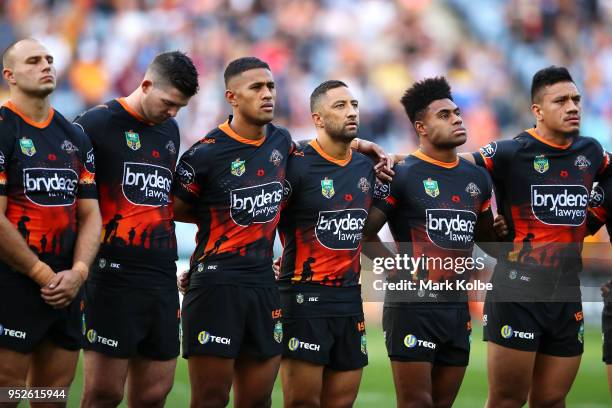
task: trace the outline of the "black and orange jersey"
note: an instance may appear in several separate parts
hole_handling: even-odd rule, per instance
[[[95,273],[92,279],[110,279],[113,283],[143,286],[158,286],[164,283],[172,284],[176,281],[173,271],[177,253],[173,215],[171,190],[178,154],[180,139],[178,127],[174,119],[169,119],[158,125],[149,124],[122,99],[116,99],[91,109],[76,119],[75,123],[83,127],[90,138],[94,149],[98,172],[96,176],[103,224],[99,257],[134,266],[143,266],[142,273],[131,276],[115,276],[112,266],[101,276]]]
[[[510,232],[508,239],[513,242],[513,247],[503,261],[518,265],[525,268],[536,267],[554,268],[569,272],[578,272],[581,268],[580,256],[583,238],[586,231],[586,220],[589,195],[594,182],[609,167],[609,157],[595,139],[587,137],[576,137],[565,145],[555,145],[545,140],[532,128],[521,133],[513,139],[490,143],[473,154],[476,163],[488,170],[493,180],[499,213],[506,218]]]
[[[270,124],[265,125],[265,136],[257,141],[241,137],[230,127],[231,115],[229,120],[214,129],[182,155],[176,171],[175,195],[193,206],[198,226],[196,238],[196,248],[191,258],[191,287],[203,284],[226,284],[270,287],[275,285],[272,267],[273,244],[282,201],[287,159],[293,148],[291,137],[286,129]]]
[[[286,199],[281,215],[279,226],[279,234],[284,247],[282,257],[280,279],[281,284],[316,284],[334,287],[354,287],[359,285],[361,241],[363,228],[371,206],[375,182],[373,164],[368,158],[357,152],[351,152],[347,160],[338,160],[331,157],[323,151],[317,141],[313,140],[307,145],[293,152],[288,163],[286,181]]]
[[[413,280],[439,282],[469,279],[469,274],[456,266],[466,267],[459,261],[471,257],[474,243],[475,229],[478,219],[482,213],[490,209],[492,190],[492,183],[485,171],[463,159],[458,159],[453,163],[446,163],[435,160],[418,151],[408,156],[394,167],[395,175],[391,183],[387,198],[375,200],[374,206],[385,213],[389,227],[401,255],[407,255],[418,261],[416,270],[410,270]]]
[[[45,122],[35,122],[24,115],[9,101],[0,108],[0,194],[7,197],[6,216],[41,260],[47,263],[56,271],[71,268],[73,261],[73,252],[78,230],[76,213],[78,199],[96,199],[95,171],[92,147],[82,129],[72,124],[56,111],[51,108]],[[13,272],[6,264],[0,262],[0,271],[4,276],[0,280],[5,282]]]
[[[601,181],[592,189],[587,218],[587,224],[589,233],[593,234],[597,232],[602,225],[606,225],[611,243],[612,241],[612,177],[607,177]]]

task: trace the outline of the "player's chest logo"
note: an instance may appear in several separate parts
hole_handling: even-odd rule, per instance
[[[591,163],[585,156],[581,155],[579,155],[576,159],[574,163],[574,164],[578,169],[582,171],[588,169],[586,168],[590,167]]]
[[[475,183],[471,182],[467,185],[467,186],[465,190],[470,196],[474,198],[478,196],[481,192],[480,190]]]
[[[230,170],[231,174],[238,177],[242,176],[245,173],[246,169],[245,165],[245,161],[238,158],[239,159],[237,159],[231,163]]]
[[[329,179],[325,178],[325,179],[321,180],[321,191],[323,196],[329,199],[333,197],[335,194],[334,186],[333,183],[333,179]]]
[[[536,171],[542,174],[549,170],[549,163],[547,158],[543,155],[539,155],[534,157],[533,166]]]
[[[437,181],[430,178],[423,180],[423,183],[426,194],[434,198],[438,196],[439,196],[440,193]]]
[[[74,152],[78,151],[78,149],[72,142],[68,140],[64,140],[64,141],[60,147],[63,150],[70,154],[74,153]]]
[[[370,182],[364,177],[361,177],[358,184],[358,188],[364,193],[366,193],[370,190],[371,186]]]
[[[275,167],[278,167],[280,164],[283,158],[282,154],[276,149],[274,149],[271,154],[269,160],[270,162],[274,164]]]
[[[168,142],[165,146],[166,149],[172,154],[176,154],[176,147],[173,141],[168,141]]]
[[[130,130],[130,131],[125,132],[126,143],[129,148],[135,151],[139,150],[141,148],[141,144],[139,134]]]
[[[36,149],[32,140],[24,137],[19,140],[21,151],[24,155],[30,156],[29,157],[33,156],[36,152]]]

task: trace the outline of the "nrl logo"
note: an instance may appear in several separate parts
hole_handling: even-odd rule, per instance
[[[549,163],[547,158],[543,155],[537,155],[539,156],[535,156],[533,164],[535,170],[540,173],[542,174],[549,170]]]
[[[428,195],[434,198],[438,196],[440,193],[437,181],[430,178],[426,179],[428,180],[423,180],[423,183],[425,191]]]
[[[141,148],[141,144],[139,137],[139,134],[130,130],[130,131],[125,132],[126,143],[129,148],[135,151]]]
[[[324,180],[321,180],[322,195],[327,198],[329,199],[333,197],[335,193],[334,187],[333,185],[333,181],[334,180],[325,178]]]
[[[281,322],[280,321],[275,324],[273,333],[274,339],[277,343],[281,343],[283,338],[283,327]]]
[[[239,158],[232,162],[231,165],[231,174],[238,177],[242,176],[245,172],[246,170],[245,166],[245,162],[243,159],[242,162]]]
[[[21,151],[24,154],[31,157],[32,156],[36,153],[36,149],[34,145],[32,140],[24,137],[19,140]]]

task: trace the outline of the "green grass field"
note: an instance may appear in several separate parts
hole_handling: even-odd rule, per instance
[[[587,326],[585,333],[585,351],[578,376],[568,399],[568,407],[595,408],[612,406],[612,401],[609,395],[604,364],[601,361],[601,333],[599,327]],[[356,407],[373,407],[384,408],[395,406],[395,397],[389,361],[387,357],[381,329],[371,322],[368,327],[369,366],[365,368]],[[469,408],[482,407],[485,401],[487,385],[485,344],[482,340],[482,327],[474,325],[471,359],[465,379],[454,407]],[[174,386],[167,400],[167,407],[188,407],[190,392],[186,361],[180,357],[178,364]],[[69,407],[78,407],[82,386],[82,372],[80,364],[76,379],[71,390]],[[277,381],[273,396],[273,407],[282,407],[282,395],[280,381]],[[128,406],[122,403],[122,407]]]

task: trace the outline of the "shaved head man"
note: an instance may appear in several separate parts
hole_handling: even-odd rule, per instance
[[[38,40],[26,39],[12,44],[3,54],[3,77],[9,86],[10,98],[0,109],[0,234],[3,238],[0,244],[0,345],[0,386],[69,387],[72,381],[82,341],[80,310],[80,288],[87,277],[89,267],[97,251],[101,222],[97,199],[91,144],[82,129],[74,126],[50,106],[49,97],[56,85],[55,70],[51,53]]]

